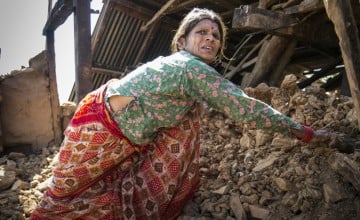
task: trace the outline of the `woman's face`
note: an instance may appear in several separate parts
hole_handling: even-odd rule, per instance
[[[185,38],[183,37],[179,39],[179,48],[183,49],[189,52],[194,55],[199,57],[205,62],[209,64],[215,60],[216,55],[217,55],[221,45],[220,39],[221,39],[219,28],[216,22],[209,19],[204,19],[197,23],[197,24],[190,32]]]

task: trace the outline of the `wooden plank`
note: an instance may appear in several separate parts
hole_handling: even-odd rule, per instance
[[[343,59],[352,97],[354,104],[354,106],[358,120],[358,125],[360,128],[360,60],[360,45],[359,34],[354,17],[350,0],[331,0],[333,1],[324,0],[325,9],[330,19],[334,24],[335,31],[340,39],[339,42]]]

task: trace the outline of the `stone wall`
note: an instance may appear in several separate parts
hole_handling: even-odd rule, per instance
[[[53,121],[53,114],[51,106],[51,98],[50,93],[55,91],[50,91],[47,63],[47,53],[44,51],[30,60],[30,67],[24,68],[20,70],[14,70],[3,78],[0,83],[0,90],[2,98],[0,109],[1,134],[2,148],[0,151],[13,147],[31,147],[32,151],[40,149],[47,146],[53,141],[55,137]]]

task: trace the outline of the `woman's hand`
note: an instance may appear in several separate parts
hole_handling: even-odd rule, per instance
[[[309,143],[312,144],[325,144],[328,146],[326,147],[335,148],[338,150],[343,153],[350,153],[354,152],[355,147],[354,144],[354,140],[350,137],[347,135],[334,132],[332,132],[325,130],[315,130],[312,138]]]
[[[331,148],[335,148],[344,153],[353,153],[355,148],[354,143],[355,142],[352,138],[345,134],[334,132],[329,131],[324,129],[314,130],[310,127],[306,126],[302,126],[302,128],[298,127],[292,129],[292,132],[300,141],[311,144],[315,144],[320,145]]]
[[[328,144],[335,142],[338,136],[336,133],[321,129],[319,130],[314,131],[313,137],[310,139],[309,143],[317,143],[321,142],[326,143],[330,143]]]

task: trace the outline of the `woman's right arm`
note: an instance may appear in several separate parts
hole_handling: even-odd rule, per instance
[[[252,128],[262,129],[274,132],[280,132],[285,133],[288,135],[302,138],[305,134],[304,128],[301,124],[297,123],[290,118],[263,102],[248,96],[232,82],[224,78],[211,67],[199,61],[189,62],[183,82],[185,90],[189,95],[200,101],[205,101],[212,107],[226,114],[233,119],[247,124]]]

